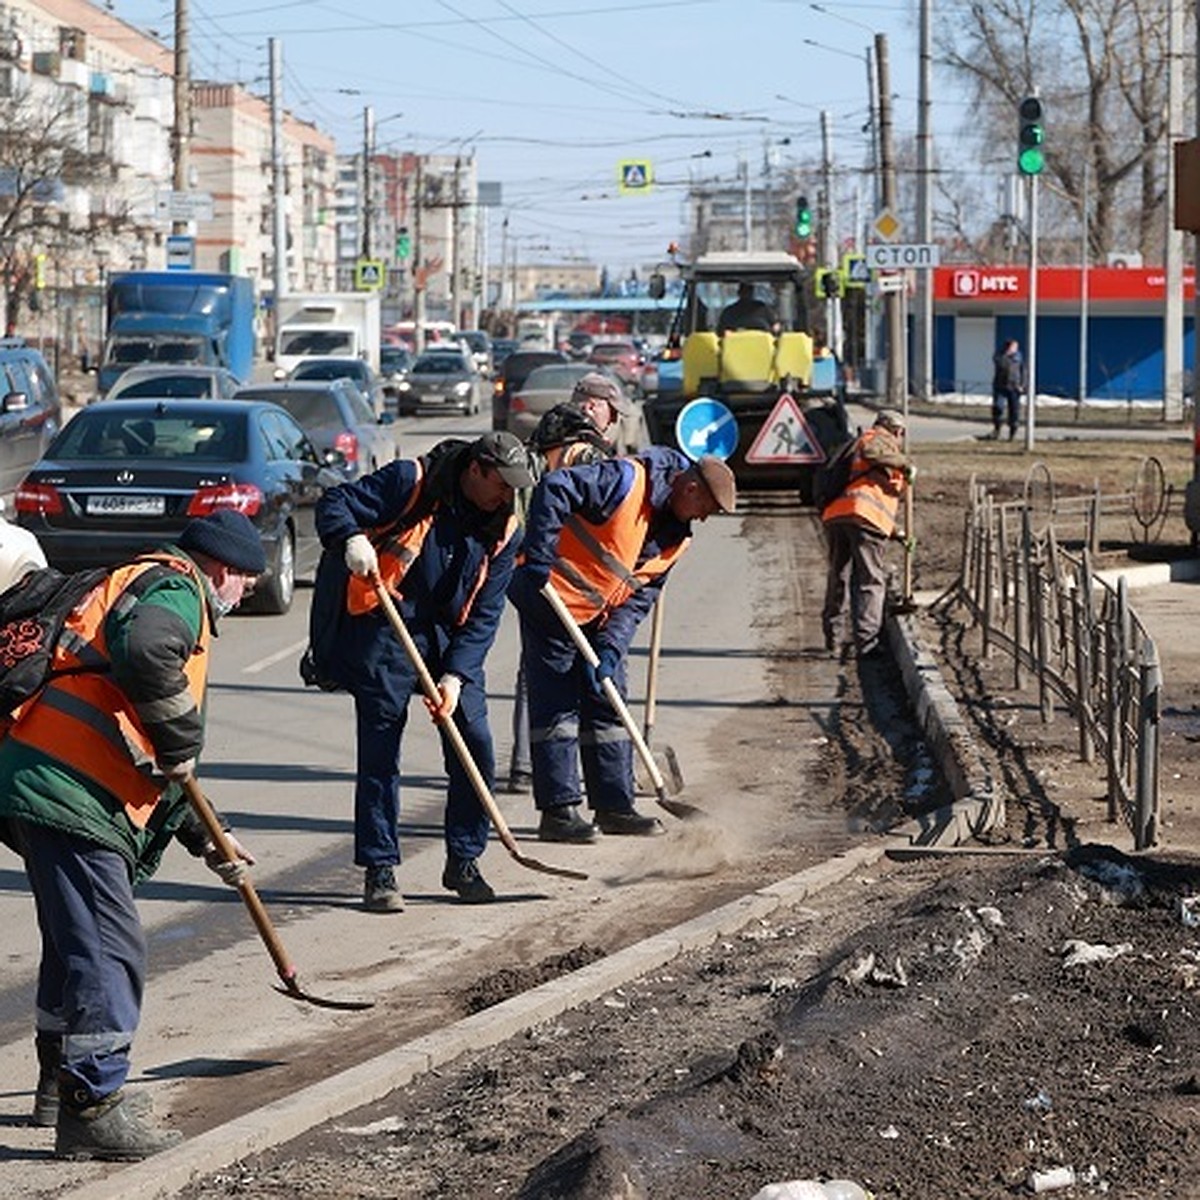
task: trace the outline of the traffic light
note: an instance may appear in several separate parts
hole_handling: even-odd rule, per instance
[[[842,278],[840,272],[836,269],[829,269],[823,275],[820,282],[822,293],[826,299],[839,299],[842,294]]]
[[[1031,96],[1022,100],[1019,109],[1019,141],[1018,166],[1021,173],[1028,176],[1035,176],[1041,174],[1045,168],[1043,113],[1042,103],[1037,97]]]
[[[799,196],[796,203],[794,230],[796,237],[803,240],[813,236],[813,223],[812,212],[806,196]]]

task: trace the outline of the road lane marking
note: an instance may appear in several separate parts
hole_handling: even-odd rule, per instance
[[[242,673],[249,674],[257,674],[302,651],[308,645],[308,639],[304,638],[274,653],[254,662],[242,668]]]

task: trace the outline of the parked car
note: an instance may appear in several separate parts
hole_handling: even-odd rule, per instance
[[[583,376],[593,373],[605,374],[621,387],[620,380],[608,369],[590,364],[573,362],[548,364],[535,368],[512,398],[508,410],[507,429],[523,440],[527,440],[543,415],[557,404],[569,401],[576,384]],[[646,443],[640,403],[634,402],[634,414],[620,416],[617,429],[610,438],[622,453],[636,451]]]
[[[0,339],[0,498],[6,511],[10,510],[13,494],[25,475],[44,453],[62,426],[62,404],[54,377],[41,354],[18,338]]]
[[[638,387],[640,383],[642,356],[632,340],[605,340],[594,343],[586,360],[593,364],[607,366],[629,387]]]
[[[178,536],[190,519],[227,507],[245,513],[259,529],[269,566],[242,607],[270,613],[284,613],[291,607],[296,577],[314,571],[321,551],[314,523],[315,503],[325,488],[341,482],[343,475],[329,466],[294,419],[275,404],[245,400],[117,400],[84,407],[54,438],[43,457],[26,476],[16,492],[16,523],[36,535],[50,564],[66,571],[115,565]]]
[[[348,379],[354,384],[377,416],[382,414],[386,407],[385,389],[382,379],[365,360],[352,356],[336,357],[306,359],[298,364],[287,377],[289,381],[328,381],[338,379]]]
[[[490,336],[483,330],[470,330],[460,333],[460,339],[467,344],[474,359],[477,370],[485,378],[491,377],[493,369],[492,345]]]
[[[481,380],[471,355],[458,345],[442,344],[428,349],[415,360],[409,373],[407,389],[402,387],[398,410],[403,414],[453,409],[471,415],[479,413],[481,405]]]
[[[103,399],[109,400],[118,398],[191,399],[230,399],[243,384],[228,369],[218,366],[174,366],[146,364],[131,367],[123,372]]]
[[[505,359],[494,380],[492,400],[492,430],[506,430],[508,410],[511,398],[524,384],[530,373],[536,368],[547,364],[568,362],[566,355],[558,350],[525,350],[517,349]]]
[[[297,421],[322,455],[332,450],[340,456],[339,468],[346,479],[355,479],[393,460],[397,453],[393,416],[389,411],[377,417],[351,380],[337,377],[328,381],[306,380],[254,385],[240,389],[237,398],[276,403]]]

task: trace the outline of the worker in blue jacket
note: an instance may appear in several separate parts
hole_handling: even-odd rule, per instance
[[[364,906],[370,912],[396,912],[404,907],[393,869],[401,860],[398,836],[400,749],[410,697],[420,689],[418,674],[380,606],[373,581],[377,576],[389,590],[438,688],[440,703],[427,705],[436,720],[452,717],[489,787],[493,784],[494,754],[486,707],[484,661],[498,629],[518,541],[513,508],[514,488],[532,486],[527,450],[514,435],[494,431],[470,443],[450,438],[417,460],[397,460],[362,478],[326,491],[317,505],[316,523],[325,550],[318,571],[310,627],[313,648],[322,647],[320,674],[353,694],[356,716],[355,863],[365,869]],[[476,865],[487,843],[488,819],[467,773],[443,735],[448,788],[445,828],[447,860],[441,883],[467,903],[485,903],[496,897]]]
[[[534,801],[540,813],[539,838],[547,841],[587,843],[597,832],[641,836],[663,832],[660,822],[635,810],[631,741],[604,694],[602,679],[611,678],[623,697],[626,689],[626,655],[639,624],[652,607],[668,573],[690,542],[692,522],[735,509],[735,481],[727,464],[712,456],[693,463],[677,450],[653,445],[636,457],[609,460],[550,472],[537,484],[528,513],[521,565],[515,571],[508,593],[520,615],[523,666],[528,680]],[[549,580],[598,654],[599,666],[592,671],[541,591]],[[584,792],[595,817],[594,825],[579,814]]]

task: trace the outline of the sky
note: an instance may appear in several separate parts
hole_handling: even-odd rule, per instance
[[[339,152],[356,152],[362,145],[364,108],[373,108],[378,152],[474,153],[480,180],[500,183],[502,204],[488,219],[493,248],[505,217],[520,260],[590,260],[619,271],[658,259],[684,231],[688,180],[735,181],[742,161],[756,184],[769,172],[820,161],[820,111],[829,112],[834,160],[850,169],[863,165],[867,151],[867,50],[877,32],[887,35],[897,140],[915,131],[918,70],[916,0],[810,3],[799,0],[340,0],[190,0],[192,78],[239,82],[264,95],[267,90],[268,37],[277,37],[282,52],[284,106],[336,137]],[[174,18],[171,0],[108,0],[116,16],[171,43]],[[621,162],[649,162],[655,182],[649,191],[623,195],[617,181]]]

